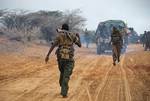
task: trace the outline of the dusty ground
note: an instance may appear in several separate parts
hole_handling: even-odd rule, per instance
[[[112,60],[111,56],[107,55],[103,55],[99,56],[95,54],[95,49],[89,49],[83,48],[81,49],[77,48],[77,54],[75,58],[76,61],[74,71],[69,84],[70,86],[68,98],[64,99],[59,95],[60,91],[59,84],[58,85],[59,72],[57,66],[56,58],[54,53],[50,56],[50,60],[48,64],[44,64],[44,58],[49,48],[45,46],[30,45],[30,46],[22,48],[22,52],[15,51],[11,52],[4,52],[4,51],[0,53],[0,101],[150,101],[150,52],[144,52],[141,45],[130,45],[128,49],[129,50],[126,54],[121,56],[121,62],[114,67],[112,64]],[[1,40],[1,43],[5,41]]]

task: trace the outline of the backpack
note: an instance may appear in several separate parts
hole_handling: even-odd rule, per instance
[[[61,46],[60,48],[59,46],[59,58],[62,59],[72,59],[74,55],[74,48],[72,47]]]
[[[70,33],[65,32],[63,33],[62,33],[61,37],[60,35],[61,42],[56,53],[57,53],[59,59],[72,59],[74,55],[74,49],[73,45],[75,36],[74,37],[74,33]]]

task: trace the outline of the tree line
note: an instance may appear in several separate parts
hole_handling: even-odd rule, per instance
[[[70,11],[69,10],[67,11],[61,12],[63,11],[42,11],[44,10],[34,12],[23,10],[13,10],[4,9],[0,10],[0,22],[2,26],[0,28],[6,35],[12,38],[15,38],[16,40],[31,41],[35,39],[42,39],[47,41],[48,42],[52,40],[56,35],[56,28],[62,27],[60,26],[64,23],[65,23],[69,24],[71,32],[72,31],[77,32],[82,31],[85,25],[86,19],[80,14],[82,13],[80,9],[78,9]]]

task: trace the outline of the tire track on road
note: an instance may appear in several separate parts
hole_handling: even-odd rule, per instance
[[[103,55],[101,58],[97,58],[96,63],[93,64],[93,67],[95,68],[91,68],[95,71],[94,69],[98,69],[99,68],[100,69],[104,69],[104,67],[107,68],[110,66],[106,64],[108,64],[107,60],[108,62],[107,58],[104,58],[103,59]],[[86,83],[88,84],[84,87],[87,94],[88,100],[89,101],[93,101],[95,96],[94,97],[92,92],[92,95],[89,90],[92,88],[90,88],[90,84],[91,86],[93,84],[95,80],[91,81],[90,83]],[[102,59],[103,60],[104,59],[104,63],[103,61],[102,63],[99,67],[99,63],[101,60]],[[99,92],[99,90],[101,88],[98,88],[96,89],[95,90],[99,89],[98,90],[97,92]],[[98,87],[100,87],[99,85]],[[102,68],[100,68],[100,67],[101,67]],[[110,68],[111,70],[111,67]],[[91,71],[92,71],[92,70],[91,69]],[[107,76],[107,73],[106,74]],[[97,80],[96,79],[96,81],[97,81]],[[100,84],[101,86],[101,83]],[[93,90],[95,89],[92,89]],[[98,94],[97,93],[97,95],[98,95]],[[93,99],[92,100],[92,98],[93,98]],[[84,100],[83,99],[83,101],[84,101]],[[100,60],[99,60],[99,59],[100,59]]]
[[[97,61],[93,61],[93,57],[91,58],[91,57],[88,57],[89,59],[87,59],[83,61],[83,64],[85,64],[84,67],[86,67],[86,69],[83,68],[82,76],[80,77],[80,79],[77,80],[77,82],[75,86],[76,86],[75,88],[74,91],[76,91],[77,89],[80,89],[80,92],[79,92],[77,97],[80,100],[80,98],[82,98],[83,95],[84,95],[85,93],[87,93],[87,97],[88,99],[91,99],[91,96],[87,93],[86,82],[83,81],[84,76],[87,74],[87,71],[89,71],[96,67],[94,66],[96,64]],[[68,99],[67,101],[76,101],[76,97],[75,97],[76,95],[71,95],[74,96],[74,97],[72,97],[72,99]],[[78,88],[80,86],[81,83],[83,84],[81,86],[80,88]],[[84,88],[84,89],[80,89],[80,88]],[[86,66],[87,64],[88,63],[88,66]],[[88,62],[87,60],[89,60]],[[79,63],[78,65],[80,65]],[[74,99],[75,98],[75,100]],[[74,87],[73,87],[74,88]],[[82,100],[83,100],[83,99]]]
[[[123,67],[125,56],[123,56],[122,59],[120,66],[119,64],[114,67],[112,65],[107,72],[103,81],[99,89],[99,91],[95,99],[95,101],[131,101],[130,89],[129,88],[128,82],[126,77],[126,73]]]
[[[107,72],[103,80],[102,84],[99,85],[97,89],[98,89],[98,92],[96,96],[94,101],[99,101],[98,97],[99,99],[99,95],[101,95],[101,92],[103,92],[103,90],[107,84],[109,79],[109,74],[111,71],[113,66],[110,66],[110,67]],[[106,61],[106,63],[107,63],[107,62]]]
[[[123,77],[125,88],[125,96],[126,100],[124,101],[132,101],[131,98],[130,90],[127,78],[126,73],[125,69],[124,71],[124,67],[123,63],[124,65],[125,55],[123,55],[121,63],[121,68],[120,66],[123,76]]]

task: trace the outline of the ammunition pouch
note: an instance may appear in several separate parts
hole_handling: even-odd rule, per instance
[[[72,47],[69,46],[65,47],[67,46],[62,46],[60,47],[59,47],[58,51],[57,55],[58,53],[58,58],[65,59],[72,59],[74,55],[73,54],[74,52],[72,51],[74,51]]]

